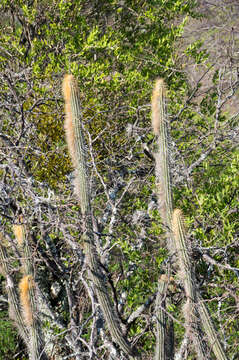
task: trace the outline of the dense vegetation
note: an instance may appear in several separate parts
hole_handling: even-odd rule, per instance
[[[0,58],[1,99],[0,118],[0,193],[1,248],[7,256],[7,277],[5,262],[1,263],[0,292],[0,359],[28,359],[27,348],[15,328],[7,300],[11,279],[18,299],[18,284],[22,277],[22,255],[17,242],[22,224],[29,243],[26,251],[27,265],[34,275],[35,287],[40,305],[36,311],[47,349],[54,359],[99,359],[128,358],[113,341],[103,320],[94,287],[88,277],[82,241],[83,219],[79,202],[73,192],[75,176],[65,141],[62,81],[66,73],[73,73],[78,83],[85,140],[87,144],[88,171],[93,212],[97,222],[94,229],[97,240],[97,248],[108,289],[126,335],[145,359],[153,359],[155,350],[155,300],[160,276],[166,273],[168,278],[166,311],[168,315],[167,335],[170,339],[174,337],[175,359],[198,359],[181,313],[185,299],[184,285],[174,266],[175,254],[169,252],[165,240],[165,230],[158,210],[154,155],[157,150],[155,135],[151,129],[151,96],[156,78],[161,77],[167,84],[168,108],[171,132],[170,142],[170,157],[174,208],[180,208],[184,212],[191,249],[190,259],[196,275],[195,284],[208,308],[228,359],[236,359],[239,354],[238,295],[239,260],[238,219],[238,97],[239,79],[238,68],[239,30],[237,22],[238,2],[219,0],[220,6],[214,7],[213,3],[177,0],[138,1],[128,0],[119,1],[55,0],[42,1],[0,0],[1,25]],[[206,346],[207,359],[215,359],[212,349]],[[202,25],[208,28],[202,37]],[[202,336],[202,345],[207,338],[205,332]],[[168,351],[168,358],[173,359],[174,355]],[[221,22],[227,25],[220,29]],[[219,34],[224,37],[221,44]]]

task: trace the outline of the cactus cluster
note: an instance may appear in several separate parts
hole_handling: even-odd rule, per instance
[[[156,150],[154,154],[155,164],[155,178],[159,211],[164,231],[164,244],[168,251],[174,267],[184,288],[186,301],[182,310],[184,315],[185,323],[185,332],[194,346],[195,352],[199,360],[207,358],[206,347],[201,340],[202,329],[207,336],[208,342],[214,353],[217,360],[226,360],[227,358],[218,338],[208,310],[199,293],[196,283],[192,261],[190,259],[190,253],[182,211],[178,209],[173,210],[173,203],[171,179],[171,168],[169,152],[169,122],[167,117],[166,88],[163,79],[158,79],[155,85],[152,96],[152,126],[156,139]],[[105,273],[102,269],[101,258],[97,250],[94,226],[95,221],[92,209],[92,204],[89,180],[87,150],[85,143],[79,89],[76,81],[72,75],[66,75],[63,82],[63,92],[65,103],[65,129],[68,148],[74,169],[74,192],[79,202],[81,211],[82,235],[79,241],[84,246],[85,262],[88,274],[89,283],[91,283],[103,314],[111,338],[128,358],[134,358],[139,357],[139,353],[129,342],[123,330],[121,319],[113,304],[107,284]],[[11,276],[7,253],[1,233],[0,248],[1,272],[6,276],[8,297],[10,306],[10,313],[28,349],[30,360],[44,360],[50,358],[51,351],[43,339],[49,338],[43,325],[38,316],[39,310],[41,306],[36,295],[38,287],[31,260],[32,256],[26,227],[21,216],[18,223],[13,226],[13,230],[20,257],[22,275],[17,289]],[[167,290],[170,281],[167,274],[161,274],[158,284],[158,290],[155,303],[156,337],[155,360],[174,359],[174,347],[172,334],[167,327],[171,320],[167,315],[166,304],[170,300],[167,295]]]

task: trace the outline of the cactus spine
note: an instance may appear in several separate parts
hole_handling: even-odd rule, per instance
[[[108,290],[105,284],[104,275],[100,267],[100,265],[94,242],[92,216],[86,159],[86,152],[83,132],[80,106],[79,91],[76,81],[72,75],[66,75],[63,82],[63,92],[65,103],[66,118],[65,123],[66,138],[73,165],[75,169],[76,180],[75,185],[75,193],[79,196],[81,210],[84,221],[84,233],[82,237],[84,244],[86,255],[91,277],[95,286],[96,293],[101,307],[112,338],[121,348],[125,353],[131,356],[135,356],[135,352],[127,340],[123,335],[120,326],[120,322],[117,314],[113,307],[111,300],[108,294]]]
[[[31,302],[30,298],[30,294],[31,290],[34,286],[33,280],[31,275],[25,275],[21,280],[19,284],[20,297],[20,301],[22,306],[22,310],[25,321],[25,324],[30,327],[33,323],[33,314]]]

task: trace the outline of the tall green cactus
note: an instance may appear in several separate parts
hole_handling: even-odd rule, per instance
[[[172,203],[172,192],[171,190],[172,186],[171,181],[169,149],[169,125],[167,115],[166,92],[166,85],[162,79],[158,79],[155,84],[152,96],[152,126],[155,136],[156,134],[157,149],[154,154],[155,162],[155,173],[156,177],[155,181],[156,185],[159,211],[166,235],[166,245],[171,255],[174,254],[174,242],[171,228],[173,204]]]
[[[198,358],[202,360],[207,358],[205,349],[201,340],[200,335],[198,331],[197,315],[196,308],[196,284],[193,270],[189,255],[189,249],[186,242],[186,230],[182,213],[182,211],[176,208],[173,213],[172,222],[172,228],[174,236],[176,246],[178,261],[178,268],[179,276],[182,280],[184,287],[186,298],[186,303],[183,308],[184,316],[185,320],[185,324],[184,324],[188,337],[193,340],[195,350],[198,355]]]
[[[86,152],[82,124],[82,119],[80,107],[80,101],[79,90],[76,81],[72,75],[66,75],[63,82],[63,93],[65,100],[65,109],[66,113],[65,128],[68,147],[72,160],[73,165],[75,169],[75,192],[79,198],[81,210],[83,218],[84,228],[84,233],[81,239],[83,241],[86,255],[91,277],[93,281],[97,296],[112,338],[121,348],[125,353],[131,356],[135,356],[136,352],[131,346],[124,336],[120,327],[120,321],[111,301],[105,282],[105,278],[101,268],[94,241],[91,205],[86,158]]]
[[[210,316],[210,314],[199,293],[196,287],[194,274],[189,256],[189,252],[186,240],[186,233],[182,211],[176,208],[173,213],[173,228],[174,236],[177,248],[177,255],[179,260],[180,274],[184,282],[184,286],[188,304],[185,308],[185,317],[187,321],[186,325],[186,329],[191,327],[196,352],[197,352],[200,359],[207,359],[198,331],[197,333],[197,326],[196,322],[197,314],[196,310],[197,308],[201,319],[201,322],[217,360],[226,360],[227,358],[225,353],[218,338]]]
[[[152,126],[154,133],[156,136],[156,150],[154,154],[155,162],[155,182],[157,194],[158,206],[159,211],[166,238],[166,246],[170,254],[174,256],[175,249],[172,231],[172,211],[173,207],[172,203],[171,180],[169,153],[169,126],[167,117],[166,88],[164,81],[162,79],[158,79],[153,90],[152,99]],[[165,351],[167,346],[171,341],[166,334],[166,321],[158,323],[156,347],[156,355],[158,360],[167,360],[167,355]],[[156,317],[160,318],[164,314],[161,314],[162,309],[156,308]]]
[[[78,88],[75,80],[72,75],[68,75],[64,77],[63,86],[63,93],[65,100],[65,113],[66,111],[65,126],[66,138],[68,147],[72,160],[73,165],[75,169],[75,194],[79,197],[82,215],[85,216],[91,215],[89,186],[87,176],[87,168],[85,143],[82,128],[82,122]]]
[[[10,306],[9,310],[10,316],[14,321],[27,347],[30,360],[46,360],[47,358],[44,348],[44,343],[43,343],[41,327],[37,317],[37,311],[35,289],[32,264],[31,263],[31,254],[26,234],[25,227],[23,224],[13,225],[13,229],[21,256],[20,260],[21,262],[23,275],[19,285],[19,294],[18,294],[16,285],[11,275],[11,270],[9,262],[9,257],[3,244],[0,244],[0,258],[2,266],[2,271],[7,280],[7,289],[9,305]],[[2,237],[1,235],[0,240],[2,242]]]
[[[182,212],[177,209],[173,212],[171,185],[170,165],[169,156],[169,127],[166,108],[166,89],[163,79],[158,79],[153,90],[152,101],[152,127],[157,139],[157,150],[154,155],[156,166],[156,184],[158,200],[158,206],[161,219],[165,229],[166,235],[167,247],[170,254],[173,256],[176,250],[177,254],[177,261],[176,268],[178,269],[183,281],[187,300],[186,305],[184,306],[185,324],[186,330],[192,339],[199,359],[206,359],[205,350],[203,344],[200,340],[199,322],[197,324],[197,306],[200,316],[202,325],[208,337],[209,342],[213,350],[217,360],[226,360],[227,358],[219,341],[212,323],[210,315],[204,303],[200,301],[200,296],[196,287],[192,264],[190,260],[188,247],[186,243],[186,232],[183,219]],[[165,359],[164,345],[161,343],[162,350],[157,355],[159,359]],[[163,332],[163,325],[160,331]],[[156,353],[160,350],[156,349]]]
[[[15,323],[19,333],[27,346],[29,343],[29,334],[26,328],[24,318],[19,305],[19,300],[17,292],[17,288],[14,283],[14,281],[11,275],[11,270],[7,252],[5,247],[3,243],[4,239],[2,234],[0,232],[0,255],[1,271],[6,279],[6,288],[8,296],[9,308],[9,316]]]
[[[41,325],[38,318],[37,312],[36,293],[36,289],[34,279],[34,273],[32,263],[32,258],[31,251],[29,246],[26,228],[24,224],[21,223],[13,226],[13,229],[21,256],[21,260],[23,276],[19,284],[20,302],[22,314],[24,321],[26,327],[29,334],[29,340],[27,345],[29,349],[30,356],[30,360],[47,359],[47,356],[44,350],[44,346]],[[19,221],[22,221],[21,217]]]
[[[166,275],[162,275],[158,283],[158,290],[156,299],[155,310],[156,321],[157,327],[156,340],[155,355],[154,359],[157,360],[164,360],[166,357],[166,319],[165,304],[166,292],[168,280]]]
[[[209,312],[199,293],[197,291],[197,300],[198,310],[203,328],[208,337],[208,340],[217,360],[228,360],[228,359],[223,349],[219,339],[217,335],[216,330],[211,319],[210,313]]]

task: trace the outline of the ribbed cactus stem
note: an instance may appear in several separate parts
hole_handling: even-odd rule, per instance
[[[173,213],[172,224],[172,228],[174,236],[176,246],[178,261],[179,263],[180,275],[183,279],[186,297],[195,302],[195,282],[192,275],[192,269],[191,262],[189,256],[189,251],[188,246],[186,242],[186,230],[183,215],[181,210],[175,209]]]
[[[163,79],[158,79],[155,84],[152,95],[152,125],[153,131],[156,136],[156,150],[154,154],[155,162],[155,182],[157,194],[158,206],[159,211],[166,237],[166,245],[170,254],[173,255],[175,251],[174,241],[172,231],[172,204],[171,181],[169,153],[169,126],[167,116],[166,91],[166,86]],[[156,358],[163,359],[167,356],[165,352],[166,347],[172,339],[166,338],[162,327],[158,329],[159,338],[161,343],[161,346],[156,345]],[[162,344],[164,338],[164,347]],[[165,316],[162,313],[161,316]]]
[[[90,245],[92,241],[90,237],[86,235],[83,240],[86,245],[87,251],[87,255],[89,260],[91,277],[93,281],[95,290],[108,327],[113,340],[118,344],[125,353],[131,356],[137,355],[136,351],[132,348],[130,344],[127,340],[123,335],[120,326],[120,321],[118,315],[115,310],[110,299],[107,287],[105,283],[106,279],[100,268],[98,263],[96,251],[94,247]]]
[[[155,179],[157,191],[158,203],[159,210],[163,225],[165,229],[167,238],[167,246],[171,254],[174,252],[173,240],[171,232],[172,204],[171,181],[169,153],[169,145],[168,141],[169,137],[169,126],[167,117],[166,94],[166,87],[164,82],[162,79],[158,79],[155,84],[152,96],[152,127],[154,132],[157,137],[157,150],[154,155],[156,164],[156,179]]]
[[[40,360],[46,359],[46,355],[43,349],[41,330],[37,319],[36,318],[36,309],[34,288],[35,286],[34,281],[31,275],[24,275],[22,279],[19,284],[20,300],[22,308],[22,313],[26,325],[29,330],[29,342],[27,345],[29,348],[30,360],[37,360],[42,359]]]
[[[29,333],[29,340],[27,344],[29,350],[30,356],[30,360],[43,360],[47,358],[44,349],[42,338],[42,331],[39,319],[37,319],[37,308],[36,299],[34,278],[33,267],[32,261],[31,252],[28,241],[26,227],[24,224],[13,225],[13,229],[21,255],[21,260],[23,271],[23,276],[19,284],[19,290],[21,306],[22,313],[24,321]],[[20,216],[19,221],[24,220]]]
[[[65,102],[65,107],[66,115],[65,124],[66,138],[73,165],[75,169],[75,194],[79,197],[81,210],[83,215],[90,213],[90,197],[88,181],[88,176],[86,158],[86,150],[84,138],[82,129],[81,108],[80,103],[79,90],[76,81],[72,75],[66,75],[63,82],[63,91]]]
[[[172,228],[177,252],[179,275],[182,279],[187,299],[183,309],[185,320],[185,327],[187,335],[193,340],[194,346],[199,359],[206,359],[205,348],[204,350],[203,344],[199,336],[198,326],[197,321],[197,317],[195,303],[196,305],[196,298],[195,279],[189,255],[189,248],[187,244],[186,235],[186,229],[183,215],[181,210],[175,209],[173,213],[172,222]]]
[[[201,320],[205,333],[207,334],[208,340],[212,348],[214,353],[217,360],[228,360],[228,359],[217,336],[217,334],[213,324],[211,318],[210,314],[203,300],[199,294],[197,294],[198,304],[198,309]]]
[[[21,311],[20,310],[20,306],[18,297],[15,286],[13,280],[11,276],[11,271],[8,257],[6,251],[5,247],[1,244],[3,240],[3,236],[0,232],[0,256],[1,270],[6,279],[7,284],[6,287],[7,292],[8,296],[9,308],[9,313],[10,317],[15,323],[18,329],[20,335],[26,344],[29,344],[29,334],[27,328],[26,328],[24,319]]]
[[[63,91],[65,102],[66,119],[65,124],[66,137],[69,150],[75,170],[76,180],[75,185],[76,187],[75,192],[78,196],[80,200],[81,211],[83,216],[85,230],[82,239],[84,244],[87,260],[90,270],[90,274],[94,284],[94,287],[108,327],[113,340],[119,345],[124,352],[131,356],[135,356],[135,352],[127,340],[123,335],[120,325],[120,321],[111,301],[106,284],[106,280],[101,268],[94,243],[92,216],[88,178],[86,159],[86,152],[81,115],[79,90],[76,81],[72,75],[66,75],[63,82]]]
[[[155,355],[154,359],[157,360],[166,360],[167,358],[165,349],[166,335],[166,320],[165,305],[165,301],[167,285],[167,277],[166,275],[162,275],[158,283],[158,291],[156,299],[155,310],[157,328],[156,337],[156,342]]]
[[[30,327],[33,323],[33,313],[30,296],[30,291],[31,289],[34,285],[33,279],[31,275],[24,275],[19,284],[20,299],[22,307],[22,312],[25,320],[25,324]]]
[[[26,233],[26,227],[25,225],[21,223],[22,224],[13,225],[13,231],[17,241],[18,247],[20,251],[22,256],[21,259],[22,269],[23,267],[23,272],[25,275],[29,275],[33,274],[33,266],[32,262],[31,251],[29,247],[28,241]],[[21,216],[18,220],[22,222],[22,217]]]

